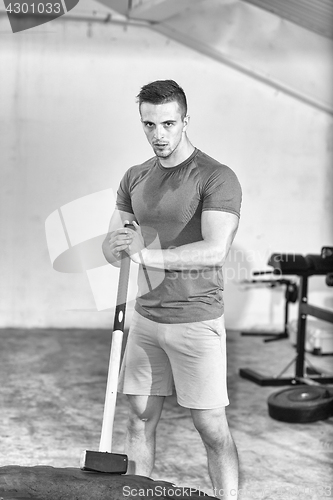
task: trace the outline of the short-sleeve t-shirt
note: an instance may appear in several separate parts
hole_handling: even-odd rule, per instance
[[[157,249],[168,249],[203,240],[201,229],[201,215],[204,210],[225,211],[240,216],[240,210],[242,194],[240,185],[236,175],[229,167],[218,162],[196,148],[189,158],[177,166],[168,168],[162,166],[158,158],[154,157],[142,164],[129,168],[122,179],[117,194],[117,210],[133,213],[140,226],[147,247]],[[138,291],[135,308],[142,316],[160,323],[181,323],[202,321],[217,318],[224,313],[223,296],[223,279],[222,266],[197,269],[194,262],[193,268],[185,270],[161,270],[149,268],[148,273],[149,278],[147,283],[147,273],[140,267],[138,278]]]

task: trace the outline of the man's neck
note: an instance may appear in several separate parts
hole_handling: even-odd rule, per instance
[[[174,167],[182,163],[188,159],[192,154],[195,149],[187,137],[181,148],[178,147],[170,156],[166,158],[160,157],[159,158],[160,163],[163,167],[168,168]]]

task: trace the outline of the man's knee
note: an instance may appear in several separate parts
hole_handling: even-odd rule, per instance
[[[229,429],[224,408],[217,408],[219,409],[205,410],[191,410],[193,422],[195,427],[199,433],[205,445],[212,447],[220,447],[226,445],[232,438]]]
[[[154,432],[159,421],[163,405],[164,398],[156,396],[136,396],[128,395],[129,405],[128,430],[132,433],[141,433],[139,432],[150,430]]]

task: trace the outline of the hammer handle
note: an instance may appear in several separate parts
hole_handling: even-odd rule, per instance
[[[119,276],[117,299],[112,337],[106,392],[103,419],[101,436],[99,450],[101,452],[107,452],[111,453],[113,428],[116,404],[118,381],[122,347],[126,305],[130,266],[130,259],[126,252],[122,252],[122,257]]]
[[[130,266],[130,259],[127,253],[124,250],[121,255],[122,259],[121,260],[118,287],[117,298],[114,321],[113,330],[123,330],[124,326],[126,306],[127,295],[129,278]]]

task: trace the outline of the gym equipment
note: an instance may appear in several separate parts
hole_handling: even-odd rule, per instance
[[[333,415],[333,390],[322,386],[300,385],[301,386],[286,389],[270,395],[268,399],[268,407],[269,415],[273,418],[280,421],[294,423],[304,423],[313,422],[319,420],[325,420]]]
[[[305,352],[318,356],[333,355],[333,324],[313,318],[307,320],[306,330]],[[295,319],[288,323],[289,339],[292,345],[296,347],[297,329],[297,320]]]
[[[264,376],[250,369],[240,369],[240,376],[263,386],[274,386],[304,384],[277,392],[268,397],[268,411],[270,416],[277,420],[293,423],[303,423],[326,419],[333,416],[333,390],[319,385],[333,382],[333,376],[324,376],[315,369],[307,372],[308,376],[304,376],[305,346],[306,320],[308,315],[333,323],[333,312],[307,303],[308,278],[313,275],[327,275],[333,271],[333,247],[323,247],[319,256],[310,254],[305,256],[289,254],[273,254],[267,263],[274,268],[274,271],[283,274],[300,276],[297,342],[297,355],[278,376],[272,378]],[[296,372],[294,377],[280,377],[295,360],[296,362]]]
[[[121,255],[121,261],[119,277],[117,299],[111,345],[110,357],[105,402],[101,436],[100,440],[99,451],[84,451],[81,458],[80,468],[83,470],[121,474],[126,474],[128,465],[128,455],[111,453],[113,425],[116,403],[118,379],[120,364],[125,318],[126,304],[130,267],[130,258],[124,250]],[[129,227],[135,229],[132,224],[125,224],[125,227]]]
[[[314,255],[310,254],[305,256],[297,254],[272,254],[267,264],[274,268],[274,274],[287,275],[296,275],[300,277],[298,301],[298,319],[297,342],[296,348],[297,354],[295,358],[286,366],[280,374],[274,377],[267,377],[251,369],[245,368],[241,368],[239,372],[240,376],[258,384],[262,386],[276,386],[293,385],[299,383],[305,383],[312,380],[322,383],[333,383],[333,376],[325,376],[315,370],[312,370],[311,376],[305,378],[304,373],[305,351],[305,341],[306,323],[307,315],[313,316],[324,321],[333,323],[333,311],[312,305],[307,303],[308,283],[309,276],[318,275],[327,275],[333,272],[333,247],[323,247],[320,255]],[[281,377],[285,372],[295,361],[295,375],[292,377]]]
[[[333,286],[333,273],[329,273],[326,277],[326,280],[325,281],[327,286]]]
[[[276,279],[260,280],[262,279],[245,280],[240,283],[245,284],[261,284],[266,285],[271,288],[286,285],[285,294],[284,323],[284,328],[282,332],[254,331],[241,331],[241,336],[264,336],[270,338],[263,339],[265,343],[283,339],[288,338],[289,304],[297,302],[298,296],[298,288],[296,282],[286,279],[280,278],[282,279]],[[272,274],[280,274],[269,271],[258,271],[253,273],[253,275]]]

